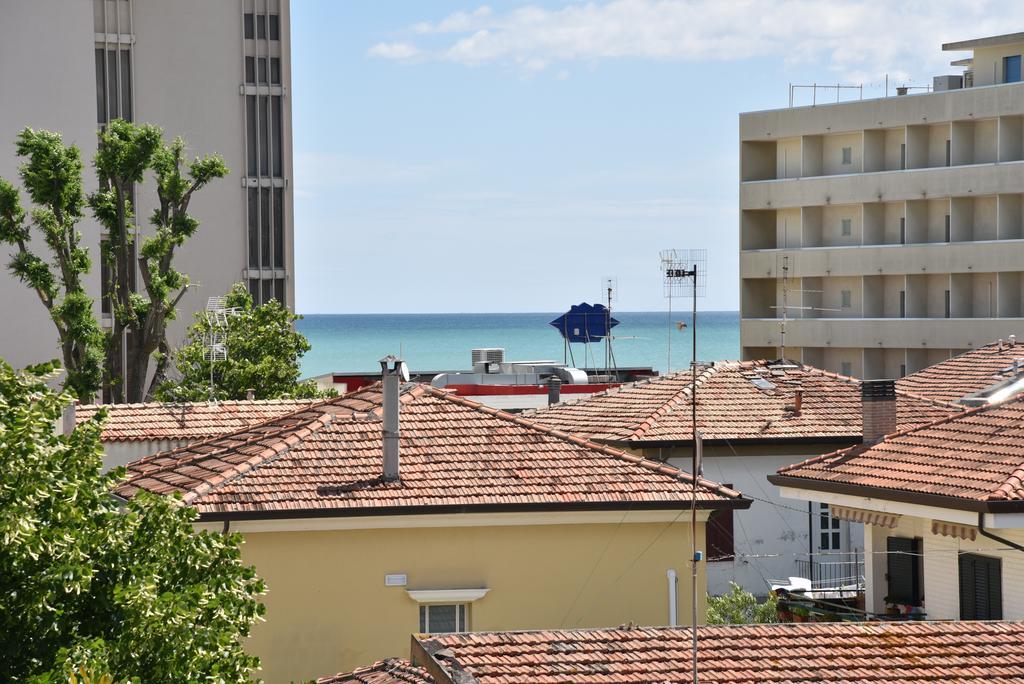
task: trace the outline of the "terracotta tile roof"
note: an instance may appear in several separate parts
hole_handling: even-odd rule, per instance
[[[862,434],[860,382],[856,379],[793,363],[782,366],[766,361],[731,362],[727,361],[704,367],[698,373],[698,426],[706,440],[743,440],[844,439],[859,440]],[[532,412],[530,416],[543,423],[599,441],[618,444],[687,441],[691,439],[691,372],[686,371],[629,384],[570,403],[559,404]],[[963,408],[923,398],[907,392],[897,392],[898,426],[903,428],[937,419]],[[802,408],[798,416],[792,410],[796,388],[803,390]]]
[[[81,423],[92,418],[101,407],[108,411],[101,438],[105,442],[173,440],[199,440],[230,433],[309,406],[315,400],[257,400],[253,401],[228,401],[217,403],[194,402],[182,403],[147,403],[79,406],[76,412],[76,422]]]
[[[360,668],[351,672],[338,674],[317,679],[315,684],[431,684],[435,682],[425,670],[401,659],[389,659],[376,662],[371,666]]]
[[[599,509],[688,507],[691,497],[691,477],[673,468],[593,443],[422,384],[405,385],[401,398],[401,481],[382,481],[381,394],[378,384],[232,434],[137,460],[128,465],[128,478],[117,493],[129,497],[140,489],[161,493],[182,493],[184,500],[211,518],[219,514],[264,517],[299,514],[338,515],[433,512],[477,507],[481,510],[534,510],[540,507]],[[702,479],[696,496],[700,507],[744,507],[750,504],[735,491]]]
[[[781,469],[769,478],[774,484],[823,490],[867,490],[875,498],[934,497],[948,498],[952,507],[963,508],[965,503],[1018,502],[1024,508],[1024,394],[1005,402],[986,406],[888,437],[873,446],[860,445],[813,458]]]
[[[903,623],[818,623],[701,627],[699,631],[698,669],[700,681],[736,684],[771,682],[881,682],[907,684],[930,682],[1018,682],[1024,680],[1024,624],[1015,622],[907,622]],[[447,649],[433,658],[451,674],[461,671],[470,676],[456,681],[484,684],[542,683],[599,684],[614,682],[690,682],[690,630],[669,628],[618,629],[597,630],[476,633],[418,637],[419,643],[427,653]],[[427,656],[414,654],[414,662]]]
[[[954,402],[961,398],[1009,378],[1011,374],[1007,370],[1011,368],[1015,359],[1024,359],[1024,344],[1013,345],[995,343],[969,351],[897,380],[897,388],[943,402]]]

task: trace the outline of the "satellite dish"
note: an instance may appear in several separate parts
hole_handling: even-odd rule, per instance
[[[403,360],[398,363],[399,369],[398,367],[400,377],[403,382],[410,382],[410,376],[407,365]]]

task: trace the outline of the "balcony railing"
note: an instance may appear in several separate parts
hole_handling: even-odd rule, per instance
[[[849,591],[851,595],[863,591],[864,585],[864,560],[862,555],[858,553],[841,556],[841,560],[822,560],[830,556],[814,556],[804,559],[797,559],[797,571],[800,576],[810,580],[814,590],[837,590],[843,593]]]

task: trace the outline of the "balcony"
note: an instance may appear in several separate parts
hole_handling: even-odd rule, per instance
[[[902,318],[824,318],[789,320],[786,329],[786,347],[801,348],[848,348],[877,349],[890,348],[954,350],[970,349],[1013,334],[1024,335],[1024,317],[1009,318],[938,318],[924,317]],[[777,347],[780,343],[780,331],[779,320],[775,318],[745,318],[741,319],[741,339],[744,347]]]

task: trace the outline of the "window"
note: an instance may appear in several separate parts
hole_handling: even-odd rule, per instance
[[[826,503],[819,503],[819,521],[820,549],[823,551],[833,550],[831,551],[841,550],[842,546],[841,541],[841,520],[831,515],[829,511],[829,505]],[[849,375],[848,368],[850,362],[842,362],[843,374]]]
[[[283,188],[248,188],[247,193],[248,231],[248,263],[250,268],[284,268],[284,225]]]
[[[248,84],[265,84],[280,85],[280,75],[281,71],[280,58],[276,57],[261,57],[245,56],[245,82]],[[268,75],[268,63],[269,65],[269,78]]]
[[[906,244],[906,221],[905,217],[900,217],[899,232],[899,244]]]
[[[960,620],[1002,620],[1001,559],[962,552],[959,556]]]
[[[843,147],[841,152],[843,165],[852,165],[852,147]]]
[[[944,290],[944,318],[950,318],[951,310],[951,301],[950,290]]]
[[[945,242],[951,242],[951,222],[950,215],[946,214],[944,220],[944,230]]]
[[[899,318],[906,318],[906,290],[899,290]]]
[[[128,49],[118,49],[107,50],[95,48],[95,65],[97,96],[97,123],[105,124],[114,119],[121,118],[129,121],[132,120],[132,73],[131,54]]]
[[[276,268],[284,268],[284,245],[285,241],[284,236],[285,229],[284,224],[284,209],[283,188],[274,188],[273,193],[273,266]],[[284,302],[284,298],[279,298],[279,301]]]
[[[841,235],[845,237],[846,236],[852,236],[852,219],[848,218],[842,218],[841,221]]]
[[[246,13],[243,18],[244,30],[244,37],[247,39],[253,39],[255,33],[255,37],[261,39],[267,39],[268,35],[268,18],[269,20],[269,40],[279,40],[280,36],[280,25],[279,16],[275,14],[268,15],[261,13],[256,14],[255,16],[251,13]]]
[[[468,632],[467,609],[467,604],[422,604],[419,609],[419,631],[423,633],[443,633]]]
[[[259,268],[259,197],[257,188],[249,188],[247,191],[248,235],[249,252],[248,264],[250,268]]]
[[[900,167],[899,165],[900,170],[906,170],[906,144],[901,142],[900,149]]]
[[[708,562],[734,560],[734,543],[733,510],[729,509],[713,510],[706,525],[706,554]],[[732,484],[725,484],[726,487],[731,488]]]
[[[911,538],[889,537],[887,541],[887,566],[886,577],[888,585],[887,590],[888,602],[895,604],[920,606],[923,602],[921,538]]]
[[[111,289],[110,285],[111,269],[106,254],[110,246],[109,238],[102,238],[100,244],[101,288],[101,313],[108,315],[111,313],[111,307],[109,297]]]
[[[841,308],[850,308],[852,305],[852,294],[850,290],[841,290]]]
[[[906,376],[906,364],[900,364],[900,368],[899,375],[901,378]]]
[[[949,138],[945,142],[945,166],[951,166],[951,142]]]
[[[256,96],[249,94],[246,98],[246,121],[247,143],[247,175],[253,177],[257,175],[257,169],[256,118]]]
[[[283,149],[283,145],[282,138],[283,134],[282,117],[282,98],[279,96],[271,96],[271,106],[273,114],[273,124],[272,137],[274,146],[273,157],[273,176],[278,178],[282,177],[283,163],[282,165]]]
[[[852,366],[851,362],[847,361],[842,361],[840,369],[840,374],[846,376],[852,376]]]
[[[246,100],[247,176],[272,176],[279,178],[283,176],[283,108],[281,96],[276,95],[268,96],[247,95]]]
[[[1015,55],[1011,56],[1007,56],[1003,58],[1003,65],[1004,83],[1011,83],[1021,81],[1021,55]]]

